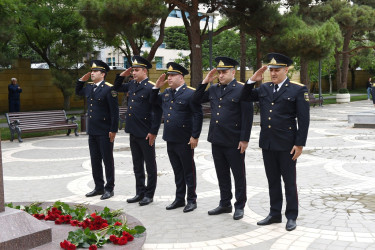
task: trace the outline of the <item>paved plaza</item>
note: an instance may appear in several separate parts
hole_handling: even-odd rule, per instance
[[[300,207],[296,230],[288,233],[285,229],[286,218],[283,216],[283,223],[257,227],[256,222],[262,219],[268,214],[269,208],[268,190],[261,152],[258,146],[259,134],[259,115],[255,115],[249,146],[246,152],[247,202],[244,219],[237,221],[233,220],[232,214],[209,216],[206,212],[219,204],[219,190],[211,152],[211,145],[206,141],[209,121],[205,119],[199,144],[195,151],[195,159],[197,167],[197,209],[189,213],[183,213],[181,208],[168,211],[164,208],[173,201],[175,192],[174,175],[167,156],[166,143],[162,140],[163,124],[156,142],[156,149],[158,169],[158,182],[154,202],[147,206],[141,207],[137,204],[128,204],[125,200],[135,195],[135,182],[129,145],[129,136],[122,131],[118,133],[115,143],[115,157],[116,179],[115,196],[108,200],[101,201],[99,196],[85,199],[85,194],[93,189],[87,135],[83,133],[78,137],[61,135],[41,138],[26,138],[23,143],[2,141],[5,198],[6,202],[51,201],[60,200],[66,202],[85,203],[117,209],[121,208],[127,213],[139,219],[147,229],[147,237],[144,249],[330,249],[375,249],[375,129],[363,128],[355,128],[347,122],[347,114],[366,111],[375,112],[372,102],[366,100],[345,104],[335,104],[311,108],[311,121],[307,144],[297,164],[297,181]]]

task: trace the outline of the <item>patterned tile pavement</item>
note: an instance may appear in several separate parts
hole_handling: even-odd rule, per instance
[[[375,129],[363,128],[353,128],[347,121],[347,115],[358,112],[375,112],[373,105],[368,101],[352,102],[354,103],[311,108],[311,122],[307,145],[297,164],[297,183],[299,191],[300,211],[297,229],[291,232],[285,230],[285,217],[282,223],[261,227],[256,225],[257,221],[264,218],[268,214],[269,204],[267,182],[263,167],[261,151],[258,146],[259,132],[259,115],[256,115],[249,146],[246,152],[246,168],[248,201],[245,211],[245,216],[242,220],[234,221],[231,214],[208,216],[207,211],[217,206],[219,201],[219,191],[211,153],[210,143],[206,141],[209,121],[205,120],[199,145],[196,151],[198,207],[195,211],[186,214],[180,209],[168,211],[164,208],[173,201],[175,192],[174,177],[167,155],[165,142],[158,136],[156,143],[158,170],[158,184],[153,204],[141,207],[137,204],[127,204],[126,199],[134,196],[135,186],[128,135],[121,131],[116,138],[115,149],[116,184],[114,197],[102,202],[99,197],[85,198],[84,194],[93,188],[87,138],[84,133],[77,137],[56,136],[39,138],[25,139],[23,143],[2,141],[5,197],[5,202],[48,201],[62,201],[104,206],[116,209],[120,208],[142,221],[147,229],[147,239],[143,249],[340,249],[375,249]]]

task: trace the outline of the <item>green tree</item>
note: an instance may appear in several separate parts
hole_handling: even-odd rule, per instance
[[[316,15],[322,19],[326,18],[328,16],[332,16],[339,25],[343,38],[342,48],[337,47],[335,52],[336,68],[337,73],[336,80],[338,89],[343,88],[347,88],[348,71],[349,69],[350,57],[359,51],[366,48],[375,48],[375,46],[366,44],[374,31],[375,23],[375,17],[374,1],[355,1],[351,2],[338,0],[330,0],[316,8]],[[363,41],[355,45],[358,47],[351,47],[351,41]]]
[[[166,44],[166,48],[170,49],[185,50],[190,50],[188,38],[186,30],[184,26],[173,26],[171,27],[165,28],[165,38],[164,40]]]
[[[11,42],[14,37],[15,33],[14,31],[17,19],[15,14],[17,11],[18,1],[8,0],[2,0],[0,3],[0,28],[1,26],[0,33],[0,65],[6,67],[11,64],[11,59],[18,57],[16,50],[16,46],[11,44]]]
[[[76,79],[80,76],[77,65],[82,62],[83,58],[93,50],[93,43],[84,28],[83,23],[83,19],[78,12],[74,0],[21,0],[17,13],[18,24],[17,25],[17,36],[16,41],[20,44],[26,44],[40,56],[49,66],[53,78],[53,82],[62,93],[64,98],[64,109],[70,109],[70,98],[74,89]],[[68,70],[73,68],[77,70]]]
[[[140,55],[142,46],[147,42],[153,44],[150,51],[146,56],[149,61],[153,59],[158,47],[162,44],[164,37],[164,29],[166,20],[170,11],[174,9],[174,4],[166,5],[163,0],[79,0],[78,4],[80,7],[80,13],[85,17],[87,28],[92,31],[94,37],[101,41],[106,45],[113,46],[123,52],[128,59],[128,62],[131,62],[131,55]],[[156,41],[153,37],[153,33],[160,33]],[[158,20],[160,22],[157,26]]]

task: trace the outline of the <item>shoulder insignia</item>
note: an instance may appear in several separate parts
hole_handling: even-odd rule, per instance
[[[194,87],[188,86],[187,86],[189,89],[196,90]]]
[[[373,82],[372,87],[375,87],[375,83],[374,84]]]
[[[304,84],[293,81],[290,81],[290,83],[301,86],[306,86]]]
[[[148,81],[149,83],[155,86],[155,83],[151,81]]]
[[[117,95],[117,91],[113,90],[111,90],[111,93],[112,97],[117,97],[118,93]]]
[[[88,82],[88,84],[95,84],[92,82]]]
[[[105,82],[106,85],[110,87],[113,87],[113,85],[107,82]]]
[[[245,83],[237,81],[239,84],[244,85]]]
[[[307,91],[306,93],[305,91],[304,96],[305,101],[309,102],[309,95]]]

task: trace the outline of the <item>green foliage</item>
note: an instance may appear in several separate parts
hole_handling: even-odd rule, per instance
[[[166,28],[165,29],[165,38],[164,40],[166,44],[166,48],[170,49],[185,50],[189,50],[190,48],[188,38],[186,31],[186,28],[183,26],[174,26]]]
[[[344,88],[342,88],[338,90],[339,95],[340,94],[344,94],[349,93],[348,89]]]
[[[103,234],[93,231],[92,231],[88,228],[84,229],[86,230],[78,229],[75,231],[71,231],[69,232],[67,240],[71,242],[77,246],[78,247],[84,248],[88,248],[93,244],[97,245],[97,247],[102,247],[108,241],[104,236]]]
[[[62,211],[62,214],[66,215],[68,214],[72,216],[72,220],[76,220],[81,221],[85,219],[86,218],[88,209],[82,205],[76,205],[73,207],[72,207],[68,204],[60,201],[56,201],[52,206],[47,208],[46,210],[49,210],[51,207],[55,207],[61,211]]]

